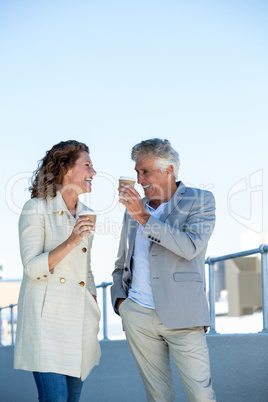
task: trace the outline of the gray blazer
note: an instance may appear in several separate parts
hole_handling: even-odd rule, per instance
[[[182,182],[179,181],[177,190],[167,205],[159,219],[150,217],[143,231],[142,236],[150,240],[149,254],[151,283],[156,312],[162,323],[169,328],[189,328],[199,326],[209,326],[210,322],[206,294],[205,271],[205,257],[208,241],[215,226],[215,200],[211,192],[185,186]],[[126,210],[124,218],[118,254],[113,273],[113,284],[111,288],[111,297],[114,308],[118,298],[127,298],[129,289],[131,285],[132,274],[131,267],[136,232],[138,224]],[[143,201],[145,205],[148,201],[145,197]]]

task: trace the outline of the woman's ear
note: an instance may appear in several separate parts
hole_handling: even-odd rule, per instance
[[[65,162],[61,162],[61,171],[63,175],[67,174],[68,171],[64,163]]]

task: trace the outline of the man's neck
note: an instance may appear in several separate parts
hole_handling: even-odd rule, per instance
[[[157,199],[159,198],[153,199],[155,198],[149,199],[149,204],[152,208],[157,209],[161,204],[165,202],[169,202],[170,200],[173,196],[177,189],[177,185],[175,181],[174,184],[171,189],[169,193],[166,197]]]

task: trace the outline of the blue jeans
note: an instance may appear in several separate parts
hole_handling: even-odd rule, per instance
[[[39,402],[77,402],[79,401],[83,384],[81,378],[74,377],[60,374],[56,373],[51,373],[33,372],[34,378],[37,386],[39,397]]]

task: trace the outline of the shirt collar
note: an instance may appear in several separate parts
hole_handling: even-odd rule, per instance
[[[155,209],[149,205],[149,203],[146,204],[146,208],[148,209],[148,212],[153,212],[161,210],[163,210],[168,203],[169,202],[164,202],[162,203]]]

